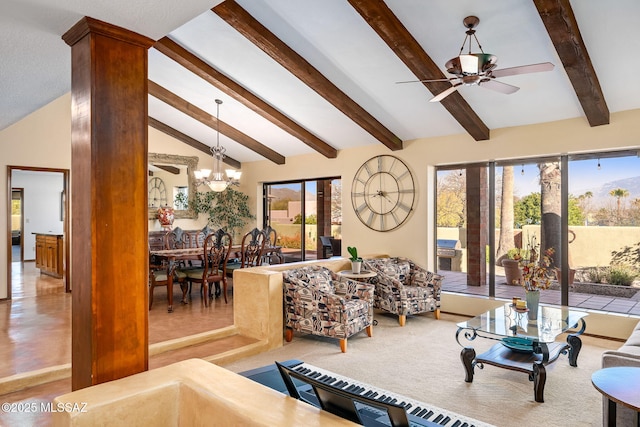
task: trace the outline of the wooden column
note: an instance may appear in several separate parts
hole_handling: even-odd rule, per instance
[[[86,16],[63,35],[63,40],[72,47],[72,162],[71,259],[70,263],[72,287],[72,390],[78,389],[148,370],[148,331],[147,164],[148,131],[147,88],[147,51],[153,40]]]
[[[488,199],[487,168],[483,166],[477,167],[467,167],[466,172],[467,221],[467,284],[477,286],[486,285],[486,246],[488,242]]]
[[[331,180],[325,179],[327,180],[317,180],[316,184],[317,186],[316,210],[317,218],[317,249],[318,259],[320,259],[323,252],[323,247],[320,236],[331,236]]]

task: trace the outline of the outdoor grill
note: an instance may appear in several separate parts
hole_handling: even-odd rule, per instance
[[[437,239],[437,246],[438,268],[440,270],[452,270],[452,266],[455,266],[458,272],[460,269],[460,263],[462,255],[460,240],[448,239]]]

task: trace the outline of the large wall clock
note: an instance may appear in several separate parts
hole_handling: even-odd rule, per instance
[[[415,197],[415,188],[413,176],[405,163],[396,157],[389,155],[379,155],[368,160],[358,169],[353,181],[351,191],[352,204],[356,214],[362,223],[373,230],[382,231],[389,231],[398,227],[405,222],[413,209]]]
[[[148,187],[148,205],[151,207],[159,207],[167,205],[167,196],[165,184],[161,178],[158,177],[154,177],[149,180]]]

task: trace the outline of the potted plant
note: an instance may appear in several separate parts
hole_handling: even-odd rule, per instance
[[[251,214],[248,202],[248,195],[229,187],[221,192],[207,191],[209,192],[196,192],[193,208],[197,214],[204,213],[208,214],[208,224],[214,228],[222,228],[231,234],[233,239],[238,229],[242,229],[250,220],[256,218]],[[188,199],[181,193],[176,194],[176,202],[182,203],[188,206]]]
[[[348,247],[347,250],[350,255],[350,259],[352,266],[352,272],[355,274],[360,274],[361,270],[362,263],[362,259],[358,255],[357,248],[355,247]]]
[[[502,259],[501,264],[504,269],[506,283],[510,285],[520,285],[522,275],[518,259],[522,256],[520,248],[515,248],[508,251],[505,258]]]
[[[519,263],[522,273],[521,283],[525,290],[526,294],[527,308],[529,308],[529,312],[528,316],[529,320],[536,320],[537,318],[540,295],[540,290],[548,289],[551,284],[551,275],[550,267],[553,262],[554,248],[547,248],[544,253],[540,253],[540,246],[537,242],[534,235],[529,241],[527,246],[526,257],[520,256],[516,257]]]

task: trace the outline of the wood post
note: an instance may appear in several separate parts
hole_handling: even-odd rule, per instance
[[[61,37],[72,49],[72,166],[71,255],[70,268],[72,288],[72,390],[78,389],[148,370],[148,269],[147,166],[148,129],[147,88],[147,51],[154,41],[126,30],[85,16]]]

